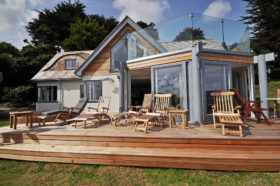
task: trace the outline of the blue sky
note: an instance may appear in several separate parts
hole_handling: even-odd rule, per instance
[[[111,16],[121,20],[126,14],[136,21],[142,20],[146,22],[152,22],[159,23],[167,21],[167,20],[193,12],[234,20],[239,20],[241,16],[245,14],[246,3],[240,0],[79,0],[86,5],[86,14],[102,14],[107,17]],[[10,42],[18,48],[20,48],[24,45],[23,41],[25,38],[30,39],[24,27],[32,18],[37,17],[37,12],[34,10],[43,10],[44,8],[51,9],[61,0],[0,0],[0,41]]]

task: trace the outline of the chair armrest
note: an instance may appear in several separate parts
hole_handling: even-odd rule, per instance
[[[133,108],[138,109],[142,108],[140,107],[142,106],[130,106],[132,105],[128,106],[131,111]]]
[[[106,113],[110,110],[109,109],[108,107],[102,107],[103,111],[103,113]],[[105,111],[106,109],[106,112]]]
[[[149,111],[154,111],[155,113],[155,109],[151,107],[141,107],[140,109],[140,113],[143,109],[147,109]]]
[[[71,106],[72,111],[74,109],[80,110],[82,108],[72,107]]]
[[[238,110],[241,109],[241,106],[236,106],[235,105],[234,110]]]
[[[92,110],[90,109],[98,111],[98,109],[93,107],[88,107],[88,111]]]
[[[264,101],[245,101],[245,103],[262,103]]]
[[[72,112],[73,108],[74,107],[62,107],[62,109],[68,112]]]

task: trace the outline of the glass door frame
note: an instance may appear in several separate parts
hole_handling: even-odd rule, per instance
[[[181,66],[182,72],[183,92],[183,108],[180,109],[187,109],[189,108],[188,103],[189,103],[188,98],[188,64],[189,64],[188,61],[180,61],[182,62],[178,62],[165,64],[153,66],[151,68],[151,93],[154,94],[155,94],[155,70],[157,69],[176,66]]]
[[[226,67],[226,70],[225,75],[227,76],[226,79],[226,86],[225,91],[227,91],[232,88],[232,76],[231,63],[224,62],[208,61],[201,61],[202,70],[201,71],[201,86],[202,106],[202,122],[209,121],[212,119],[212,114],[207,114],[206,101],[207,101],[206,96],[205,84],[204,80],[205,76],[205,66],[208,65],[218,66],[222,66]]]

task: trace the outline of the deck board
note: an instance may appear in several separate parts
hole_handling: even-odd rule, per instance
[[[58,126],[53,126],[53,123],[49,123],[45,126],[38,126],[37,124],[31,129],[23,125],[18,125],[18,129],[14,130],[7,127],[0,127],[0,158],[36,161],[87,164],[96,164],[153,167],[183,168],[194,169],[221,170],[244,171],[280,171],[280,124],[275,124],[268,126],[264,123],[257,123],[253,121],[245,123],[245,136],[241,139],[236,135],[229,135],[223,136],[220,128],[213,128],[213,124],[203,125],[191,125],[186,129],[182,129],[180,125],[173,128],[163,127],[165,128],[156,127],[152,129],[146,134],[142,132],[134,132],[134,127],[130,125],[114,127],[105,122],[101,126],[95,125],[88,125],[89,127],[85,129],[81,127],[75,128],[70,125]]]

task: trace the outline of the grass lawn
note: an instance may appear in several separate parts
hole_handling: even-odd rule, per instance
[[[8,115],[4,115],[0,114],[0,127],[9,125],[9,116]]]
[[[50,185],[127,185],[245,185],[280,185],[280,172],[236,172],[214,171],[193,170],[177,169],[146,168],[126,167],[95,165],[83,165],[63,164],[53,163],[33,162],[9,160],[0,159],[0,185],[39,185],[43,184]],[[276,97],[276,89],[280,87],[280,81],[274,81],[269,83],[269,97]],[[9,120],[8,116],[0,115],[0,126],[5,126],[9,124]],[[256,93],[259,97],[259,91],[257,86],[256,89]]]
[[[234,172],[212,171],[193,170],[175,169],[147,168],[124,167],[112,166],[86,165],[59,164],[55,163],[42,163],[22,161],[6,160],[0,160],[0,185],[38,185],[42,184],[51,185],[280,185],[280,172]]]
[[[277,88],[280,88],[280,81],[270,81],[268,85],[268,89],[269,97],[272,98],[276,98],[277,96]],[[260,98],[260,92],[258,84],[255,88],[256,98]],[[274,105],[273,101],[269,101],[269,107],[273,110]]]

